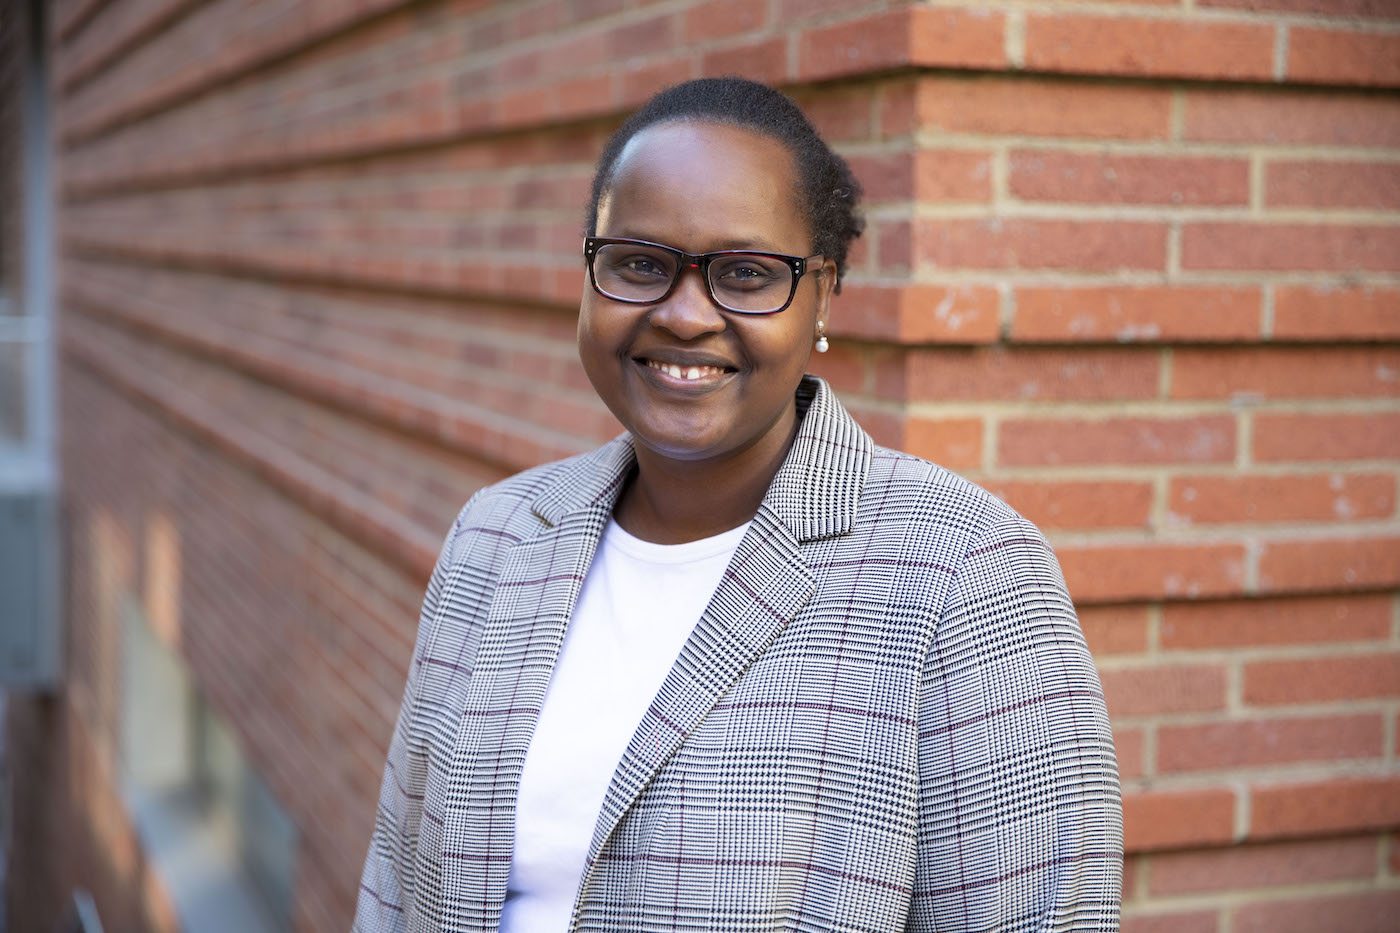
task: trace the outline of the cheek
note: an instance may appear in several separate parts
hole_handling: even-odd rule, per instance
[[[608,315],[600,313],[593,301],[586,301],[581,304],[576,335],[580,357],[586,360],[608,354],[608,345],[613,342],[615,336],[610,333]]]
[[[754,337],[752,345],[773,373],[796,381],[807,367],[812,350],[815,321],[811,314],[804,312],[794,316],[793,320],[782,322],[783,326]]]
[[[630,342],[628,334],[629,325],[625,316],[609,313],[610,309],[597,307],[595,303],[585,302],[581,305],[577,328],[577,352],[585,375],[599,397],[611,407],[620,399],[624,380],[621,357]]]

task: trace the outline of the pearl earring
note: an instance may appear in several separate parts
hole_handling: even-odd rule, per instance
[[[824,333],[824,323],[818,320],[817,325],[817,337],[814,347],[815,351],[819,353],[826,353],[829,348],[829,343],[827,338]]]

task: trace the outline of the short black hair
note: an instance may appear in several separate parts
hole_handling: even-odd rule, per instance
[[[861,189],[848,164],[827,145],[791,98],[763,84],[737,77],[692,79],[659,92],[622,124],[609,140],[596,166],[586,223],[587,235],[596,235],[599,203],[610,185],[616,161],[628,142],[642,130],[661,123],[694,121],[719,123],[750,129],[779,141],[791,152],[798,175],[798,194],[813,237],[813,249],[836,262],[838,292],[845,272],[849,245],[862,231],[864,223],[857,210]]]

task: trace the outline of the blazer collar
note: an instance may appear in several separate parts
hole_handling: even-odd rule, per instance
[[[797,404],[801,420],[794,443],[761,504],[801,542],[848,533],[853,527],[860,494],[869,471],[874,443],[844,409],[824,380],[807,374],[797,389]],[[572,460],[544,486],[534,500],[533,511],[552,527],[566,516],[577,511],[600,509],[610,514],[636,462],[632,436],[625,433],[593,452]]]

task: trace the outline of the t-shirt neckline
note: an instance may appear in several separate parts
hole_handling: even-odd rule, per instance
[[[632,559],[651,563],[672,565],[697,561],[733,552],[753,521],[746,522],[737,527],[713,536],[678,544],[660,544],[643,540],[632,535],[620,526],[614,518],[610,518],[603,535],[602,546],[615,550]]]

